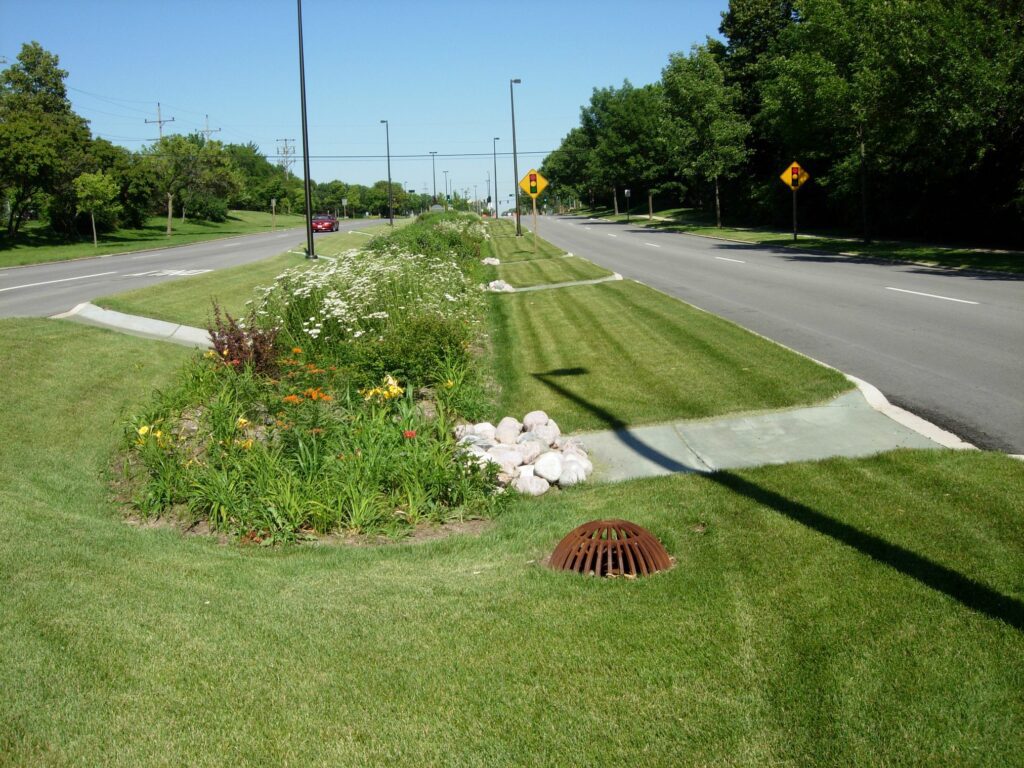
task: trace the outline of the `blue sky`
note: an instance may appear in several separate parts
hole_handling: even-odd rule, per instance
[[[578,123],[579,110],[595,86],[620,85],[625,78],[638,85],[657,80],[669,54],[715,35],[727,0],[472,3],[395,0],[388,3],[303,0],[303,10],[311,173],[318,182],[336,179],[367,184],[386,177],[383,118],[390,121],[393,179],[421,191],[432,187],[430,158],[401,158],[437,150],[437,191],[443,191],[445,169],[457,189],[484,196],[491,168],[492,137],[499,137],[498,152],[512,149],[508,79],[516,77],[516,124],[520,177]],[[94,133],[134,149],[155,138],[156,101],[162,103],[166,132],[189,132],[203,127],[206,114],[221,141],[256,142],[267,155],[277,154],[278,138],[292,138],[301,154],[295,0],[31,0],[0,0],[0,55],[12,62],[25,41],[35,40],[60,57],[75,109],[90,121]],[[498,189],[506,199],[512,191],[512,158],[498,155]],[[332,155],[381,155],[377,160],[328,159]],[[484,157],[443,157],[483,152]]]

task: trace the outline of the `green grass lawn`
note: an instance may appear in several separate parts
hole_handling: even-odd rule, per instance
[[[495,268],[497,276],[515,287],[525,287],[537,285],[599,278],[610,276],[612,272],[581,258],[564,256],[504,263]]]
[[[566,252],[539,237],[537,239],[537,249],[534,251],[534,239],[532,233],[526,231],[524,218],[524,228],[522,237],[515,237],[515,220],[500,219],[489,221],[488,225],[490,229],[491,237],[489,243],[491,256],[498,258],[502,263],[538,259],[545,259],[564,256]]]
[[[492,295],[493,341],[498,354],[494,372],[502,390],[501,413],[522,414],[539,407],[552,415],[563,429],[571,431],[719,415],[732,412],[786,407],[824,401],[852,387],[844,377],[724,320],[634,282],[624,281],[520,294]],[[594,408],[605,413],[604,418],[594,414]]]
[[[648,220],[645,208],[642,215],[633,214],[630,221],[635,225],[704,236],[720,237],[768,246],[827,252],[845,256],[919,262],[948,268],[979,269],[1017,273],[1024,273],[1024,253],[1016,251],[981,249],[899,241],[881,240],[866,244],[857,238],[801,233],[797,241],[793,241],[791,233],[759,227],[753,228],[717,227],[703,214],[692,209],[677,208],[655,212],[656,219]],[[617,221],[626,221],[625,214],[614,215],[610,210],[584,211],[585,214]]]
[[[42,766],[507,765],[1012,765],[1024,751],[1024,529],[1020,524],[1022,466],[1001,456],[976,452],[899,452],[862,460],[836,460],[705,476],[677,476],[580,489],[516,503],[484,535],[386,547],[302,546],[260,549],[123,523],[105,482],[124,414],[170,378],[188,350],[53,320],[0,320],[0,345],[8,370],[0,416],[0,683],[0,764]],[[595,581],[547,571],[538,564],[565,532],[588,518],[625,516],[652,529],[679,561],[674,571],[645,580]]]
[[[37,225],[27,226],[13,244],[6,238],[0,238],[0,267],[32,264],[188,244],[205,240],[270,231],[273,220],[270,213],[247,211],[232,211],[226,221],[219,223],[174,219],[172,237],[166,237],[166,217],[150,217],[142,229],[121,229],[102,235],[98,247],[94,247],[90,237],[70,243]],[[289,216],[278,214],[276,227],[280,228],[303,226],[304,217],[293,215]]]
[[[286,269],[306,264],[304,256],[293,253],[285,253],[261,261],[167,282],[94,300],[94,304],[112,310],[198,327],[205,327],[212,314],[212,303],[215,298],[223,309],[237,318],[243,315],[256,287],[268,285]],[[363,247],[372,237],[348,231],[316,239],[316,251],[319,256],[329,257],[350,249]]]

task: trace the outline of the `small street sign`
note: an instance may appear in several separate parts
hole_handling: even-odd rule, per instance
[[[535,200],[539,195],[548,185],[548,182],[536,169],[531,169],[519,182],[520,188],[528,195]]]
[[[804,183],[810,179],[810,175],[795,161],[786,168],[779,177],[783,183],[792,189],[799,189]]]

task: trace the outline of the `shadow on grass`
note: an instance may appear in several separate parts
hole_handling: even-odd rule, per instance
[[[703,476],[734,493],[743,496],[843,545],[850,547],[916,581],[957,601],[966,607],[1007,624],[1020,631],[1024,631],[1024,602],[1002,593],[927,557],[826,515],[802,503],[785,497],[729,471],[717,471]],[[531,374],[538,380],[560,395],[582,407],[609,425],[623,442],[642,456],[672,472],[693,472],[694,468],[683,465],[643,442],[630,432],[626,424],[609,411],[577,394],[556,380],[560,378],[578,376],[588,372],[583,368],[569,368]]]

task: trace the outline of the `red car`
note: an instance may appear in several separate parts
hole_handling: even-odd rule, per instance
[[[321,232],[328,231],[339,231],[339,224],[337,220],[333,215],[327,214],[318,214],[313,216],[311,222],[313,231]]]

